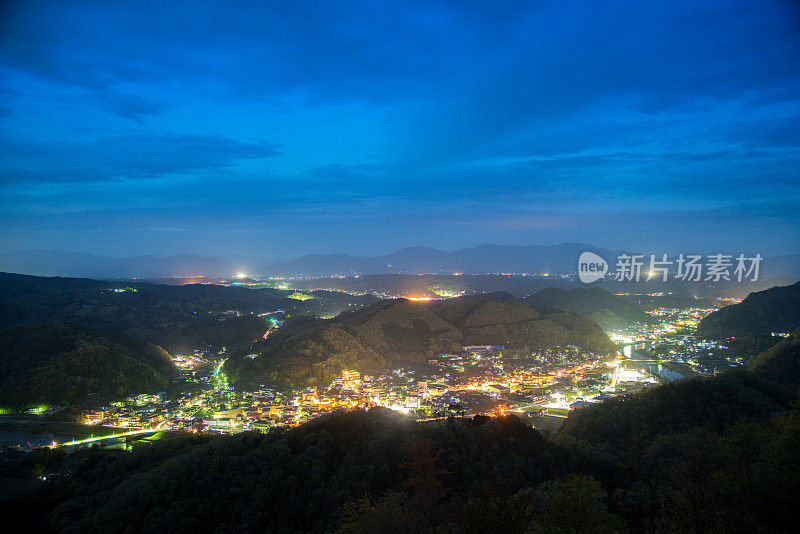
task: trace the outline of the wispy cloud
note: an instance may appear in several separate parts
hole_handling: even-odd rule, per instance
[[[2,158],[0,173],[4,184],[19,182],[87,182],[120,180],[126,178],[164,178],[176,174],[207,172],[234,165],[239,161],[274,157],[279,153],[275,144],[260,142],[242,142],[215,135],[163,134],[159,135],[132,135],[103,138],[82,142],[65,140],[47,141],[7,136],[0,141]]]

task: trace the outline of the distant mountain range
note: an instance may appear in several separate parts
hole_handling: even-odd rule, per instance
[[[561,273],[575,270],[579,254],[588,250],[610,259],[614,253],[609,250],[577,243],[547,246],[516,246],[484,245],[450,252],[426,247],[409,247],[382,256],[364,257],[342,254],[314,254],[283,262],[267,264],[266,260],[253,257],[211,257],[189,254],[179,254],[171,256],[134,256],[122,258],[71,252],[41,250],[0,253],[0,271],[41,276],[62,276],[104,278],[135,278],[154,279],[166,277],[218,276],[229,277],[241,272],[258,275],[297,277],[350,276],[358,275],[402,273],[406,274],[499,273]]]
[[[594,252],[607,260],[612,271],[619,252],[580,243],[566,243],[554,245],[509,246],[503,245],[484,245],[452,251],[446,251],[425,247],[409,247],[385,255],[368,257],[343,254],[315,254],[273,264],[257,257],[213,257],[190,254],[178,254],[170,256],[132,256],[123,258],[71,252],[41,250],[0,253],[0,271],[41,276],[62,276],[100,278],[136,278],[143,279],[206,277],[231,277],[239,273],[262,276],[301,277],[309,278],[391,274],[478,274],[495,273],[518,274],[561,274],[575,272],[580,254],[586,251]],[[762,264],[762,277],[800,279],[800,255],[767,257]]]
[[[123,257],[115,257],[72,252],[44,250],[9,252],[0,254],[0,271],[39,276],[62,276],[101,279],[121,278],[158,279],[165,277],[180,277],[213,276],[231,277],[240,272],[251,272],[264,263],[264,259],[240,257],[227,258],[185,254],[178,254],[170,256],[154,256],[150,255]]]
[[[616,253],[608,250],[580,243],[567,243],[555,245],[543,246],[536,245],[524,246],[483,245],[477,247],[461,249],[450,252],[426,247],[408,247],[386,255],[371,257],[360,257],[343,254],[321,255],[309,255],[290,261],[272,264],[264,268],[264,274],[276,276],[304,276],[308,277],[365,275],[370,274],[451,274],[456,273],[475,274],[496,273],[521,274],[566,273],[575,270],[579,255],[585,251],[591,251],[604,257],[610,257]]]

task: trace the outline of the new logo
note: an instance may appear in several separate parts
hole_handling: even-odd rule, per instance
[[[581,254],[578,261],[578,273],[580,281],[587,284],[594,282],[603,278],[608,270],[608,264],[602,257],[592,252],[586,251]]]

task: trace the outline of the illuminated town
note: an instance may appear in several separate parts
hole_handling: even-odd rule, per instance
[[[462,352],[439,354],[422,365],[385,370],[368,374],[346,369],[328,386],[299,389],[281,389],[265,386],[249,391],[234,389],[222,370],[226,357],[225,352],[196,352],[190,355],[175,355],[173,360],[179,372],[169,392],[127,398],[85,413],[85,423],[136,431],[140,429],[232,433],[250,430],[267,431],[278,426],[296,426],[322,414],[344,408],[383,406],[423,421],[434,421],[452,417],[471,417],[477,414],[496,415],[511,412],[522,414],[535,428],[556,428],[571,410],[617,395],[636,392],[661,383],[692,376],[716,374],[727,368],[741,365],[741,358],[730,357],[724,345],[694,337],[693,332],[699,320],[714,310],[706,308],[679,309],[660,307],[648,312],[656,321],[608,334],[621,348],[614,357],[603,356],[571,346],[534,352],[524,357],[504,354],[504,346],[464,346]],[[274,328],[283,323],[273,319]]]

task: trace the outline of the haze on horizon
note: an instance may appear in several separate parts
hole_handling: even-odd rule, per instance
[[[609,4],[569,1],[548,3],[382,2],[256,2],[240,9],[195,2],[126,6],[92,2],[8,1],[0,9],[0,251],[54,249],[118,256],[185,253],[257,256],[276,261],[311,253],[341,252],[372,257],[414,244],[449,250],[489,243],[530,245],[580,242],[606,248],[675,253],[690,250],[794,254],[800,249],[800,8],[792,1],[616,2]]]

